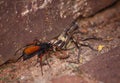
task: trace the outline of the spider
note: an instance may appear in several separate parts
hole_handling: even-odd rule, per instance
[[[72,47],[75,48],[76,47],[78,49],[78,53],[77,62],[75,63],[79,63],[80,61],[79,62],[81,51],[81,47],[83,46],[88,47],[93,50],[96,51],[98,51],[92,47],[89,43],[85,43],[85,41],[92,40],[102,40],[102,38],[92,37],[87,38],[83,39],[82,38],[79,42],[77,39],[75,39],[74,35],[77,33],[83,33],[77,29],[79,29],[79,27],[76,21],[78,20],[76,19],[75,19],[68,28],[67,28],[60,34],[54,38],[51,42],[55,45],[62,49],[62,50],[69,49],[67,47],[69,43],[73,42],[75,46],[75,47]]]
[[[44,61],[46,60],[49,67],[51,67],[49,63],[48,62],[48,58],[51,57],[50,54],[50,52],[54,52],[64,50],[62,49],[56,45],[50,42],[42,42],[37,39],[36,39],[31,43],[26,45],[16,51],[15,54],[15,56],[18,52],[19,51],[22,49],[23,49],[22,55],[14,62],[16,62],[21,58],[23,58],[23,62],[24,61],[31,58],[36,55],[37,55],[37,61],[36,65],[39,61],[40,65],[42,74],[43,76],[43,71],[42,66]]]

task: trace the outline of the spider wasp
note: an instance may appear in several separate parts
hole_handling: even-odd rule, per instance
[[[24,61],[34,56],[35,55],[37,55],[38,59],[37,57],[37,62],[40,62],[40,64],[42,75],[43,75],[42,65],[44,64],[42,64],[43,60],[43,58],[44,56],[46,61],[47,59],[47,63],[49,66],[50,68],[50,66],[48,62],[48,57],[49,59],[50,55],[45,55],[47,56],[43,55],[49,51],[53,51],[53,49],[54,45],[49,42],[42,42],[36,39],[31,43],[26,45],[16,51],[15,54],[15,56],[17,52],[23,48],[24,48],[22,55],[17,59],[17,61],[22,57],[23,57],[23,61]]]
[[[26,45],[16,51],[14,55],[16,55],[18,51],[19,51],[24,48],[24,49],[21,56],[14,62],[16,62],[21,58],[23,58],[23,61],[27,60],[28,59],[29,59],[35,55],[37,55],[37,64],[39,62],[40,63],[41,71],[41,72],[43,76],[43,71],[42,66],[44,61],[46,60],[47,61],[47,65],[50,67],[51,67],[49,63],[48,62],[48,58],[51,57],[50,54],[50,52],[54,52],[64,50],[62,49],[58,46],[50,42],[42,42],[37,39],[36,39],[31,43]],[[67,48],[66,50],[68,50]],[[46,54],[47,53],[49,54]]]

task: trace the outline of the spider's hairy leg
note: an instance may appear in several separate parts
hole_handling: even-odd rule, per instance
[[[88,38],[82,39],[82,41],[94,40],[104,40],[101,38],[94,37],[90,37]]]
[[[92,47],[89,43],[80,43],[81,46],[89,47],[91,50],[98,51],[96,49]]]
[[[72,36],[71,38],[76,47],[77,47],[78,51],[77,63],[81,62],[80,61],[81,48],[81,46],[77,40]]]
[[[75,31],[79,28],[77,24],[78,23],[74,23],[74,25],[73,25],[68,29],[70,30],[66,30],[66,34],[65,34],[67,39],[65,43],[65,49],[67,45],[71,39]]]

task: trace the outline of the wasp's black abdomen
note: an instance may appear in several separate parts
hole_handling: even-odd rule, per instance
[[[40,45],[41,49],[39,50],[44,51],[48,51],[51,47],[52,49],[52,44],[50,43],[44,42],[46,43],[43,43]]]

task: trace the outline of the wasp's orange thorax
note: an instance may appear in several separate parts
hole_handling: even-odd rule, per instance
[[[27,47],[24,51],[24,53],[28,55],[36,52],[40,49],[40,46],[31,46]]]

